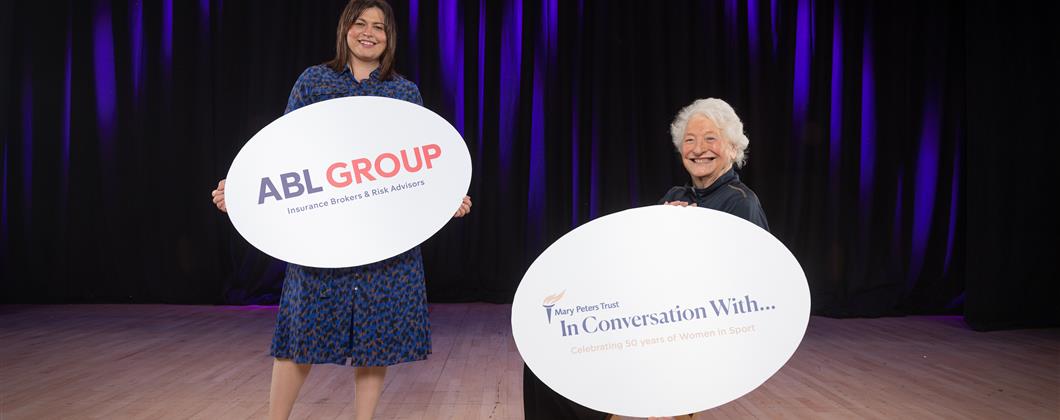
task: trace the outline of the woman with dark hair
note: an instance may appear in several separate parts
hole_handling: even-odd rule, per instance
[[[364,266],[332,269],[306,267],[288,263],[271,350],[274,361],[270,391],[269,419],[286,419],[313,364],[328,363],[345,365],[348,358],[354,367],[355,387],[354,405],[357,419],[371,419],[381,393],[387,365],[424,360],[431,351],[430,334],[422,260],[419,247],[394,257]],[[336,30],[336,55],[334,60],[307,68],[297,80],[291,92],[285,113],[319,101],[350,96],[379,96],[399,99],[422,105],[422,99],[417,86],[394,71],[397,31],[393,12],[386,0],[351,0],[342,13]],[[223,179],[213,192],[214,202],[221,211],[226,211]],[[462,217],[470,211],[471,199],[466,196],[454,217]]]

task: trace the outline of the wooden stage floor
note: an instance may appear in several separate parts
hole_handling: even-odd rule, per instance
[[[0,306],[0,419],[258,419],[265,418],[271,361],[267,354],[276,313],[275,307],[132,305],[63,305],[55,306]],[[698,414],[695,418],[920,419],[1059,419],[1060,411],[1060,329],[1019,330],[985,333],[970,331],[958,317],[915,317],[843,320],[813,317],[803,344],[786,366],[757,390],[729,404]],[[429,360],[391,367],[376,416],[381,419],[522,419],[521,385],[522,363],[511,338],[508,305],[476,304],[432,304],[433,353]],[[349,367],[321,365],[314,367],[291,417],[297,419],[352,418],[353,375]]]

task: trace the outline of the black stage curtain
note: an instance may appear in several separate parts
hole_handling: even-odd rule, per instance
[[[1049,126],[1058,118],[1060,86],[1056,79],[1060,71],[1060,32],[1053,18],[1057,12],[1055,4],[1040,10],[1032,10],[994,2],[974,2],[969,9],[967,22],[968,55],[967,117],[969,169],[967,175],[968,263],[964,315],[969,325],[979,330],[1060,325],[1060,307],[1055,300],[1060,295],[1059,234],[1054,198],[1060,196],[1057,180],[1058,134]]]
[[[1009,125],[987,115],[1013,116],[1024,108],[1013,103],[998,104],[1009,82],[1029,91],[1055,73],[1056,45],[1039,27],[1005,32],[1029,19],[1043,25],[1046,14],[1011,9],[1000,31],[980,31],[991,6],[962,2],[868,2],[731,0],[652,3],[619,1],[419,0],[393,2],[399,26],[398,71],[418,84],[428,107],[451,121],[465,135],[475,166],[472,216],[455,221],[423,245],[431,301],[469,301],[509,302],[525,269],[547,245],[575,227],[603,214],[654,203],[670,186],[687,182],[669,140],[668,125],[677,110],[697,98],[722,97],[743,117],[751,143],[749,163],[740,175],[759,195],[776,236],[799,258],[810,282],[814,313],[835,316],[966,313],[981,322],[1048,320],[1044,310],[1013,310],[1055,277],[1055,247],[1038,247],[1054,230],[1029,230],[1039,221],[1003,204],[1014,190],[1035,201],[1033,182],[1017,187],[1024,154],[1037,155],[1029,142],[999,143]],[[141,302],[275,304],[285,266],[251,248],[210,204],[208,194],[245,141],[282,112],[292,83],[303,69],[333,56],[334,26],[344,1],[94,0],[59,2],[5,1],[0,26],[3,36],[3,173],[2,224],[3,302]],[[1047,121],[1053,91],[1033,92],[1028,103],[1043,105],[1021,117],[1020,138],[1048,137],[1036,122]],[[981,64],[987,51],[1000,52],[1014,43],[1022,48],[1006,70]],[[1014,293],[1009,271],[1029,279]],[[1006,245],[1007,257],[992,261],[997,245]],[[998,214],[1021,213],[999,225]],[[978,170],[984,163],[1008,173]]]

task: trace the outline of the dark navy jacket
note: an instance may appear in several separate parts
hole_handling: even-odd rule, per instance
[[[672,201],[682,201],[695,204],[700,207],[722,211],[745,219],[769,231],[767,219],[758,198],[754,192],[744,184],[740,180],[734,169],[730,169],[707,188],[699,189],[688,185],[672,187],[659,202],[659,204]]]

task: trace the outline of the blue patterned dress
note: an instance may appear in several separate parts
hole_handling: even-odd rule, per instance
[[[355,267],[332,269],[306,267],[288,263],[270,355],[277,358],[290,359],[297,363],[324,363],[345,364],[348,358],[353,366],[386,366],[409,361],[424,360],[431,351],[430,334],[421,250],[417,247],[402,254],[376,263]],[[291,92],[286,112],[320,101],[348,96],[378,96],[399,99],[422,105],[422,98],[415,84],[397,75],[391,80],[379,80],[379,70],[372,72],[369,79],[358,82],[348,68],[337,73],[325,64],[306,69],[297,80]]]

